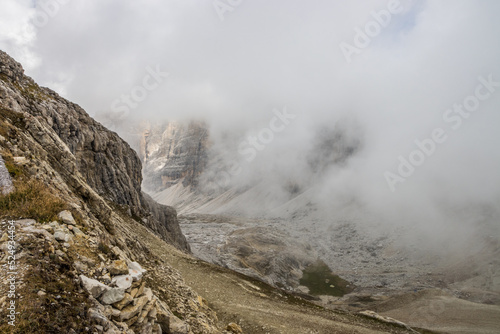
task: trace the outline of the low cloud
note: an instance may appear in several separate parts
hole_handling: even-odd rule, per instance
[[[358,1],[354,3],[282,1],[270,3],[262,0],[242,2],[222,20],[210,1],[170,1],[150,0],[139,2],[69,0],[40,28],[34,24],[35,11],[40,9],[39,2],[4,0],[0,19],[0,47],[24,63],[28,73],[40,83],[51,86],[126,137],[128,129],[121,125],[139,121],[200,119],[209,124],[214,143],[226,165],[238,163],[242,170],[229,178],[230,185],[245,186],[257,179],[264,182],[280,197],[291,189],[315,188],[315,200],[329,218],[335,220],[330,208],[348,207],[353,203],[374,214],[378,223],[388,227],[415,226],[427,237],[455,232],[466,236],[485,220],[495,227],[500,200],[499,106],[500,94],[493,94],[465,119],[459,129],[447,132],[448,138],[392,192],[383,173],[398,170],[399,156],[407,157],[417,148],[415,142],[432,137],[433,130],[443,126],[443,114],[451,107],[473,93],[479,76],[500,80],[499,3],[495,1],[399,1],[401,8],[364,48],[347,62],[341,47],[342,43],[353,43],[357,27],[364,28],[382,10],[387,9],[390,1]],[[285,107],[297,117],[282,132],[273,132],[273,139],[248,162],[238,151],[238,145],[267,128],[275,110]],[[125,113],[113,109],[113,103],[143,84],[149,67],[170,73],[168,77]]]

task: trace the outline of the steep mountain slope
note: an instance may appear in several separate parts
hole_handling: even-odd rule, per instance
[[[175,212],[170,208],[159,205],[141,192],[142,173],[140,160],[135,152],[115,133],[109,131],[93,119],[79,106],[64,99],[48,88],[38,87],[31,78],[24,76],[21,65],[11,60],[3,51],[0,57],[2,86],[0,86],[1,107],[5,110],[24,113],[24,126],[22,135],[28,136],[45,151],[41,153],[55,169],[67,179],[70,186],[82,195],[92,197],[81,183],[86,184],[99,196],[118,205],[126,205],[130,210],[131,215],[140,216],[144,224],[159,234],[166,240],[185,250],[189,249],[175,219]],[[108,214],[102,205],[103,209],[99,212],[105,220]],[[14,154],[18,154],[20,147],[14,147]]]

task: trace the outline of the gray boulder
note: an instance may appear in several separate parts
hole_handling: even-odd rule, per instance
[[[110,289],[109,287],[98,281],[87,277],[83,275],[80,275],[80,281],[82,286],[86,292],[90,294],[95,298],[97,298],[102,294]]]
[[[7,194],[11,193],[14,189],[14,188],[10,174],[8,170],[5,165],[4,161],[1,155],[0,156],[0,194],[6,195]]]
[[[58,218],[61,219],[62,222],[69,225],[76,225],[76,223],[70,211],[64,210],[58,214]]]
[[[125,295],[125,289],[119,288],[111,288],[103,294],[100,299],[101,302],[106,305],[113,304],[118,302],[124,299]]]

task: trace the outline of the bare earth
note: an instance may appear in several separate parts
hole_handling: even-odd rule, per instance
[[[379,314],[395,318],[413,326],[430,329],[444,333],[457,334],[496,334],[500,333],[500,306],[480,304],[456,298],[438,290],[430,290],[419,293],[391,300],[380,308],[382,310],[385,308],[393,308]]]

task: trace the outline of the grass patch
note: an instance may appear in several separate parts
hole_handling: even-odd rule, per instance
[[[52,97],[43,91],[41,87],[33,81],[29,81],[23,80],[22,84],[18,81],[14,81],[6,75],[0,72],[0,80],[12,85],[19,91],[20,91],[25,98],[32,100],[45,100],[52,99]]]
[[[67,208],[65,202],[58,197],[52,194],[51,190],[42,181],[31,179],[27,181],[19,180],[14,180],[15,191],[7,195],[0,195],[0,218],[28,218],[35,219],[40,222],[47,222],[55,220],[59,212]]]
[[[4,160],[5,166],[7,169],[11,177],[12,178],[16,179],[21,177],[25,175],[24,170],[19,166],[14,163],[13,160],[7,158],[7,159]]]
[[[347,281],[332,273],[331,269],[321,260],[318,261],[306,268],[303,272],[303,276],[300,280],[300,284],[309,288],[309,294],[316,296],[323,295],[337,296],[339,297],[353,291],[354,286]]]
[[[25,129],[25,119],[23,114],[19,112],[16,112],[12,110],[0,107],[0,117],[3,119],[8,121],[12,125],[21,129]]]
[[[25,119],[23,114],[13,111],[9,109],[1,108],[0,106],[0,135],[6,138],[13,138],[17,137],[19,129],[25,130]]]

